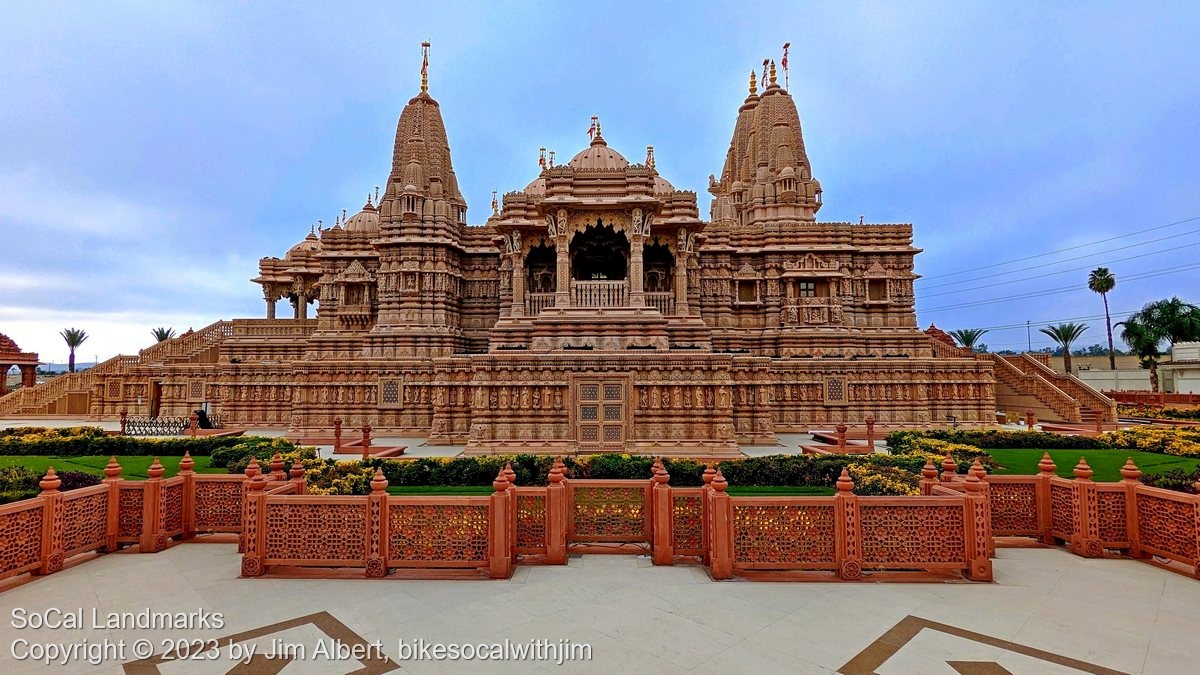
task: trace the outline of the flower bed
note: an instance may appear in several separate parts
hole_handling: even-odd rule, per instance
[[[110,435],[99,427],[65,427],[61,428],[21,427],[0,430],[0,455],[40,455],[63,456],[107,455],[180,456],[187,452],[194,456],[206,456],[221,448],[226,448],[250,441],[255,437],[230,436],[183,438],[143,438]]]

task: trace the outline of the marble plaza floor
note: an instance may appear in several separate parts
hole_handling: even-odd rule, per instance
[[[1200,581],[1132,560],[1085,560],[1057,549],[1000,549],[995,565],[996,583],[823,583],[711,582],[699,566],[653,567],[646,558],[624,555],[574,556],[566,567],[524,566],[508,581],[238,579],[239,558],[232,544],[187,543],[157,554],[117,553],[0,592],[3,609],[0,672],[272,673],[427,672],[734,672],[1024,673],[1073,672],[1186,673],[1196,670],[1196,636],[1200,634]],[[220,612],[225,624],[218,630],[38,629],[13,627],[12,610],[33,614],[52,608],[101,612]],[[591,661],[445,661],[404,659],[400,645],[418,640],[444,644],[546,641],[591,645]],[[105,660],[95,665],[76,661],[53,669],[13,659],[12,644],[125,642],[127,646],[139,639],[148,639],[157,656]],[[238,669],[225,652],[215,661],[162,661],[163,640],[234,638],[241,656],[254,644],[260,653]],[[326,661],[316,644],[336,638],[346,645],[382,643],[382,654],[367,653],[365,660]],[[274,644],[307,645],[304,658],[267,659],[264,653]]]

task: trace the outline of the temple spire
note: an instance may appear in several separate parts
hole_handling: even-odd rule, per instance
[[[423,63],[421,71],[421,92],[426,93],[428,90],[428,68],[429,62],[428,58],[429,52],[430,42],[426,41],[421,43],[423,54]]]

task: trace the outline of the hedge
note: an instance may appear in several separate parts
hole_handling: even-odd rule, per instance
[[[25,467],[16,466],[0,468],[0,504],[32,498],[38,496],[41,491],[39,483],[43,476]],[[56,473],[61,482],[58,490],[67,491],[99,484],[100,478],[92,474],[79,471],[66,471]]]
[[[889,448],[895,453],[914,451],[918,440],[924,438],[983,448],[1004,449],[1028,448],[1045,449],[1109,449],[1115,446],[1106,439],[1081,436],[1067,436],[1048,432],[1028,431],[1015,431],[988,429],[978,430],[957,430],[936,429],[921,431],[895,431],[888,434],[886,438]]]
[[[26,427],[0,430],[0,455],[26,456],[31,455],[64,456],[108,455],[163,456],[179,456],[187,452],[194,456],[207,456],[218,450],[249,442],[272,442],[269,438],[239,436],[150,438],[109,435],[100,427],[71,427],[52,429],[37,427]]]

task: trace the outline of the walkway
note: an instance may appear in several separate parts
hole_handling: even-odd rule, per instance
[[[500,664],[503,671],[717,673],[849,672],[855,665],[885,673],[1020,673],[1075,672],[1068,665],[1094,672],[1177,673],[1194,671],[1195,636],[1200,634],[1200,582],[1138,562],[1122,560],[1089,560],[1055,549],[1001,549],[995,566],[997,583],[902,584],[711,582],[697,566],[656,567],[639,557],[591,555],[573,559],[567,567],[520,567],[510,581],[413,581],[238,579],[239,557],[229,544],[184,544],[154,555],[112,554],[3,592],[6,618],[0,624],[0,642],[7,646],[14,641],[153,640],[232,636],[263,628],[238,640],[267,651],[273,638],[309,646],[330,635],[349,643],[382,641],[384,656],[364,672],[473,672],[494,669],[496,663],[402,660],[397,640],[457,643],[567,639],[592,645],[591,662]],[[7,607],[38,611],[51,607],[115,612],[212,610],[224,614],[225,626],[219,630],[14,630]],[[354,661],[323,665],[310,654],[306,663],[293,663],[285,672],[351,672],[362,665]],[[161,673],[225,673],[233,664],[164,663]],[[43,671],[13,661],[7,647],[0,655],[0,672]],[[72,662],[70,672],[121,672],[120,661],[110,660],[95,668]],[[277,672],[279,664],[261,659],[242,672]]]

